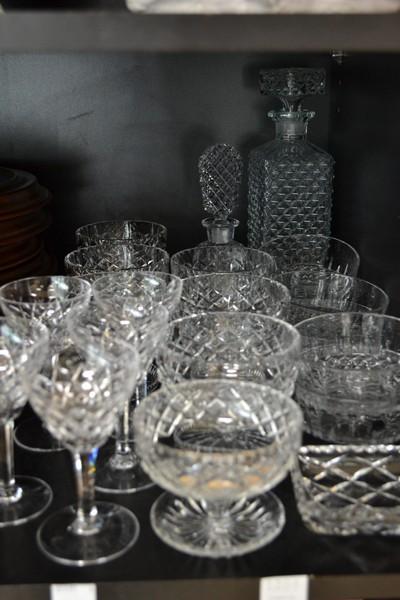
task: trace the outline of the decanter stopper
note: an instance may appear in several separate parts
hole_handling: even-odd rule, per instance
[[[200,184],[202,193],[203,207],[206,212],[220,219],[227,219],[238,204],[239,193],[243,167],[243,162],[240,153],[233,147],[227,144],[216,144],[206,149],[200,157],[199,161],[199,165]]]
[[[292,112],[301,110],[301,103],[304,97],[314,95],[321,95],[325,94],[326,86],[326,74],[324,69],[310,68],[283,68],[279,69],[261,69],[259,76],[259,84],[261,93],[265,95],[271,95],[279,98],[287,111]]]

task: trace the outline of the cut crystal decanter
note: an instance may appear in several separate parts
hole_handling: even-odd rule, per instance
[[[210,215],[201,221],[207,233],[207,240],[199,245],[219,245],[230,244],[243,246],[234,239],[235,228],[239,225],[239,221],[230,215],[237,206],[240,188],[243,167],[243,163],[240,153],[233,147],[227,144],[217,144],[207,148],[199,158],[199,171],[203,210]]]
[[[276,139],[258,147],[251,152],[249,161],[248,230],[248,246],[260,248],[274,239],[277,252],[285,252],[285,243],[279,237],[300,234],[321,234],[329,237],[330,232],[333,172],[334,160],[328,153],[307,141],[307,125],[316,113],[302,108],[302,101],[305,96],[323,94],[325,90],[325,73],[324,69],[300,68],[260,70],[260,89],[262,94],[277,96],[284,106],[279,110],[269,112],[268,116],[276,123]]]

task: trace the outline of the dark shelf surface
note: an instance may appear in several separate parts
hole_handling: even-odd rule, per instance
[[[0,15],[0,51],[110,51],[167,52],[238,52],[242,51],[257,52],[327,52],[335,50],[381,52],[400,52],[400,13],[367,15],[211,15],[182,15],[134,14],[124,10],[55,11],[12,11]]]
[[[80,568],[66,567],[48,560],[38,549],[36,543],[36,531],[43,517],[22,526],[0,529],[0,584],[31,584],[65,582],[107,582],[242,578],[257,578],[278,575],[302,574],[325,575],[347,575],[400,573],[399,539],[395,537],[363,536],[345,538],[315,535],[304,527],[296,509],[289,478],[276,489],[286,507],[287,522],[282,533],[275,541],[258,551],[239,558],[214,560],[191,557],[173,550],[160,541],[152,531],[149,522],[149,508],[161,491],[156,487],[134,495],[97,495],[105,499],[118,502],[135,512],[140,522],[141,530],[138,542],[126,555],[101,566]],[[16,474],[34,474],[46,480],[53,487],[54,499],[48,514],[74,501],[75,496],[71,461],[67,451],[44,454],[28,452],[16,448]],[[400,578],[397,578],[397,587],[400,597]]]

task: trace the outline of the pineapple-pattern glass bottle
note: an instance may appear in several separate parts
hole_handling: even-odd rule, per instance
[[[210,215],[202,220],[202,225],[206,229],[207,239],[199,245],[224,245],[228,244],[242,246],[238,241],[234,240],[235,229],[239,225],[239,221],[231,216],[238,204],[243,165],[241,156],[237,149],[230,145],[221,143],[208,147],[199,158],[199,166],[200,185],[202,194],[202,203],[204,211]]]
[[[279,237],[301,234],[315,234],[330,235],[333,174],[334,160],[328,153],[307,141],[307,125],[316,113],[303,109],[301,104],[304,96],[321,94],[325,93],[325,73],[324,69],[299,68],[261,70],[260,75],[260,88],[262,93],[278,97],[284,105],[280,110],[268,112],[268,116],[275,122],[276,136],[274,140],[251,151],[249,162],[248,229],[248,246],[259,248],[274,240],[275,253],[290,251]]]

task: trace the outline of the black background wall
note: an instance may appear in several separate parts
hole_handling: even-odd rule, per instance
[[[400,315],[400,278],[396,263],[400,254],[398,197],[400,180],[399,154],[397,147],[400,131],[400,57],[396,55],[350,55],[340,66],[328,55],[190,54],[107,54],[8,54],[0,56],[0,164],[31,170],[54,193],[53,232],[60,264],[65,253],[74,247],[74,229],[82,223],[111,218],[142,218],[160,221],[168,226],[170,251],[194,245],[204,238],[197,164],[198,156],[210,143],[225,142],[238,146],[246,159],[251,148],[273,137],[273,125],[266,117],[266,112],[278,103],[259,94],[257,83],[258,69],[263,66],[322,66],[327,69],[328,91],[327,96],[307,99],[305,106],[316,110],[317,115],[310,125],[310,140],[333,153],[336,160],[335,198],[333,230],[336,235],[354,244],[361,254],[361,276],[382,285],[392,297],[390,312]],[[241,221],[238,238],[245,242],[246,200],[244,183],[240,208],[237,214]]]

